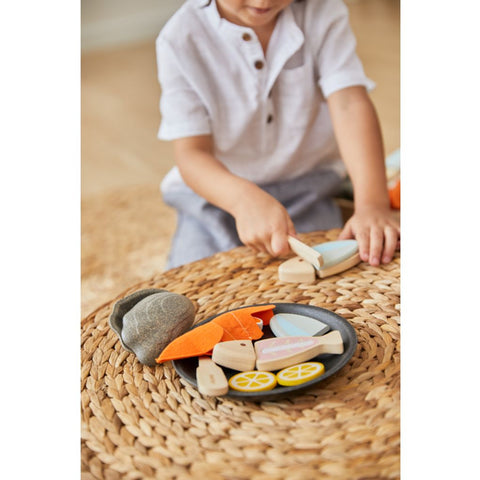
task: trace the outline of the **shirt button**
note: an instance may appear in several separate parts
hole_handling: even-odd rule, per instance
[[[258,60],[254,63],[255,68],[259,70],[263,68],[264,64],[262,61]]]
[[[252,37],[249,33],[245,32],[244,34],[243,32],[242,39],[245,41],[249,41],[253,38]]]
[[[269,114],[267,118],[267,124],[270,124],[273,120],[273,115],[271,114]]]

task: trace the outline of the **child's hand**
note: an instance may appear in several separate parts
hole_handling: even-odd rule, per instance
[[[289,252],[288,235],[296,235],[295,229],[292,221],[283,205],[270,195],[264,191],[257,187],[252,185],[247,195],[245,195],[235,208],[233,215],[235,217],[237,229],[241,242],[257,251],[265,252],[275,257]]]
[[[395,250],[399,248],[400,240],[400,226],[398,221],[390,209],[384,207],[371,206],[356,209],[354,214],[347,222],[339,237],[341,239],[357,238],[359,246],[359,251],[362,261],[367,262],[374,266],[378,266],[381,263],[387,264],[392,260]]]

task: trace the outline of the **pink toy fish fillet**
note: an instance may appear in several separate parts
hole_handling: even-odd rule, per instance
[[[259,370],[269,371],[278,370],[293,365],[304,362],[318,355],[327,353],[332,354],[342,354],[344,350],[344,346],[340,332],[336,330],[319,337],[294,337],[296,336],[271,338],[259,341],[255,343],[255,350],[257,359],[255,367]]]

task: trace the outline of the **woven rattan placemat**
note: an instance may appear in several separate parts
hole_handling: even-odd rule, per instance
[[[375,267],[362,263],[353,269],[310,285],[283,284],[278,281],[277,269],[282,260],[254,254],[244,246],[161,274],[134,286],[96,310],[82,321],[82,362],[81,385],[82,427],[82,479],[170,479],[235,480],[384,479],[399,478],[400,460],[400,320],[399,305],[400,283],[400,259],[398,255],[389,265]],[[356,330],[358,341],[357,350],[347,365],[335,375],[302,394],[275,402],[252,403],[223,398],[204,397],[177,375],[170,362],[154,367],[145,367],[121,347],[120,341],[108,325],[108,318],[116,301],[137,290],[150,287],[163,288],[186,295],[197,305],[196,323],[220,312],[245,305],[271,302],[287,302],[308,304],[326,308],[346,318]],[[311,245],[337,238],[338,230],[300,235],[301,239]]]

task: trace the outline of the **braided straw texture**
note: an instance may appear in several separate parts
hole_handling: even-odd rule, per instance
[[[309,284],[283,284],[278,281],[277,268],[283,260],[252,253],[246,246],[232,250],[161,274],[136,285],[88,315],[82,322],[82,362],[81,385],[82,427],[82,479],[113,479],[292,480],[326,479],[365,480],[399,478],[400,460],[400,317],[399,308],[400,280],[400,259],[398,255],[390,264],[374,267],[363,263],[343,273]],[[252,304],[275,302],[303,303],[326,308],[346,318],[355,329],[358,337],[357,350],[347,365],[335,375],[301,394],[279,401],[258,403],[238,401],[226,398],[205,397],[177,375],[170,362],[154,367],[147,367],[139,363],[134,355],[124,350],[115,334],[108,326],[108,318],[116,301],[137,290],[150,287],[163,288],[185,295],[197,305],[196,323],[223,311]],[[300,239],[311,245],[336,239],[338,230],[300,235]]]

